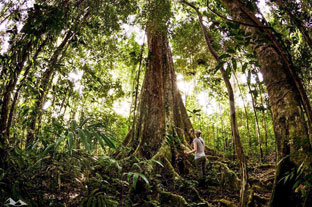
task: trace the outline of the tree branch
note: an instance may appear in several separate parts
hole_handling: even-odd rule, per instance
[[[209,6],[209,0],[207,0],[207,6],[208,10],[209,10],[214,14],[219,17],[227,21],[242,25],[247,26],[260,28],[273,29],[272,27],[268,26],[264,26],[251,24],[245,23],[238,21],[230,19],[216,12],[211,8]]]

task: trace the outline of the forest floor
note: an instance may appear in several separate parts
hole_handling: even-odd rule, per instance
[[[229,175],[221,171],[225,169],[219,168],[214,168],[215,164],[208,161],[208,170],[205,182],[197,183],[196,187],[202,198],[210,204],[215,207],[228,206],[232,207],[239,206],[239,190],[237,186],[233,185],[233,182],[238,182],[234,179],[228,177]],[[252,190],[251,196],[252,196],[250,201],[249,206],[265,206],[268,204],[271,194],[274,179],[275,169],[274,154],[270,154],[260,164],[258,160],[251,160],[248,164],[248,174],[249,178],[248,181]],[[233,161],[228,160],[226,161],[224,160],[220,162],[226,163],[230,170],[234,171],[239,178],[239,167],[237,163]]]
[[[9,198],[16,200],[21,199],[30,206],[105,206],[109,207],[148,206],[174,207],[185,206],[191,207],[200,206],[239,206],[239,168],[237,162],[223,158],[218,160],[208,159],[207,168],[207,174],[205,180],[199,180],[190,175],[184,174],[177,181],[164,175],[156,174],[153,179],[143,171],[129,172],[117,161],[108,156],[96,157],[80,152],[74,152],[71,156],[67,153],[48,153],[39,157],[35,154],[20,154],[12,154],[7,173],[4,177],[0,177],[0,199],[1,205]],[[249,206],[264,206],[269,202],[274,176],[274,155],[270,155],[261,163],[248,160],[249,181],[252,191],[252,202]],[[159,188],[162,192],[159,198]],[[173,199],[181,200],[179,202]]]

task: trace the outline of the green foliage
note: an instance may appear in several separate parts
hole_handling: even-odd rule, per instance
[[[299,167],[295,167],[288,171],[280,178],[279,183],[288,184],[290,183],[292,186],[293,191],[297,193],[300,193],[301,197],[305,198],[308,196],[309,190],[312,186],[312,170],[311,166],[307,167],[306,168],[303,161]],[[281,158],[281,160],[280,163],[282,160]]]
[[[120,174],[122,170],[122,168],[119,164],[117,160],[110,158],[112,157],[106,156],[101,156],[98,160],[97,162],[101,165],[105,167],[107,169],[109,169],[113,167],[116,168],[118,173]]]
[[[169,131],[168,129],[168,134],[167,132],[165,139],[166,137],[166,143],[171,146],[177,146],[180,142],[181,144],[181,140],[180,138],[176,133],[174,127]],[[169,129],[169,126],[168,127]]]
[[[135,189],[136,189],[136,185],[138,181],[139,177],[140,178],[148,185],[146,186],[149,186],[149,182],[145,175],[141,174],[142,173],[132,172],[126,172],[128,173],[124,173],[123,176],[127,176],[127,177],[129,183],[132,182],[132,187]],[[132,177],[132,181],[131,180]]]
[[[14,200],[22,200],[30,206],[54,206],[68,203],[70,196],[69,192],[75,194],[79,193],[84,187],[80,180],[79,182],[76,181],[82,179],[82,174],[90,171],[93,161],[88,155],[80,152],[79,154],[74,152],[71,156],[67,153],[56,153],[52,156],[51,154],[38,151],[28,150],[22,150],[17,147],[15,149],[11,149],[8,151],[7,168],[5,169],[0,168],[0,178],[1,194],[0,198],[1,202],[11,197]],[[72,200],[73,204],[78,202]]]
[[[135,88],[133,84],[142,57],[141,69],[143,73],[150,60],[146,56],[148,49],[141,50],[137,28],[145,29],[153,23],[167,33],[172,50],[175,69],[184,80],[194,82],[194,91],[184,96],[188,113],[194,128],[202,130],[202,134],[207,146],[222,152],[227,156],[232,156],[233,150],[231,127],[229,123],[229,109],[226,91],[219,69],[224,67],[234,86],[237,111],[237,120],[242,143],[251,159],[257,158],[258,154],[257,148],[259,144],[256,136],[254,108],[259,113],[260,133],[263,138],[267,134],[267,154],[275,152],[275,142],[272,118],[268,98],[263,86],[263,81],[259,79],[259,65],[255,51],[268,41],[266,37],[255,38],[252,33],[242,31],[239,24],[226,21],[206,10],[206,1],[193,2],[200,8],[211,39],[212,46],[220,55],[220,64],[216,62],[207,49],[196,14],[183,6],[178,2],[165,0],[147,1],[126,0],[110,1],[91,0],[83,1],[39,1],[32,6],[27,1],[3,1],[0,16],[9,20],[0,24],[5,26],[5,31],[0,31],[1,50],[0,59],[0,102],[1,108],[7,94],[12,121],[9,136],[4,139],[0,134],[1,149],[5,149],[8,168],[0,168],[0,198],[24,199],[30,206],[68,206],[68,202],[74,206],[120,206],[121,188],[129,192],[137,190],[141,184],[153,191],[154,178],[161,179],[163,175],[159,174],[146,175],[144,169],[155,169],[164,167],[162,163],[156,160],[141,160],[137,157],[129,166],[109,156],[122,141],[128,132],[132,117],[115,106],[117,102],[125,103],[129,102]],[[304,83],[308,96],[312,98],[311,70],[312,64],[311,50],[304,37],[284,8],[270,6],[271,12],[267,14],[268,24],[274,28],[274,34],[293,61],[296,71]],[[311,189],[311,170],[300,165],[286,173],[278,182],[285,183],[293,182],[293,190],[305,197],[308,189]],[[55,70],[45,89],[38,87],[51,65],[51,60],[66,32],[72,32],[73,35],[53,66]],[[292,11],[305,27],[310,23],[311,3],[306,0],[298,2],[288,2]],[[42,116],[37,116],[35,135],[36,139],[29,149],[24,149],[32,115],[42,110]],[[182,144],[174,126],[168,126],[165,137],[167,144],[172,147]],[[208,2],[213,9],[224,16],[228,16],[223,4],[218,0]],[[192,180],[180,180],[175,183],[180,189],[192,188],[199,184]],[[220,172],[213,168],[208,176],[213,185],[219,182],[214,176]],[[42,93],[46,94],[44,106],[38,108],[36,104]],[[248,7],[256,11],[256,1],[244,0]],[[146,199],[147,205],[159,206],[158,200]],[[205,107],[199,97],[203,94],[208,94]],[[250,94],[255,98],[255,108],[250,105]],[[163,191],[169,190],[162,184],[157,185]],[[5,50],[4,44],[8,38],[9,49]],[[144,75],[141,75],[138,86],[143,82]],[[238,82],[234,81],[234,73],[238,76]],[[68,195],[80,195],[73,199]],[[255,43],[259,45],[255,48],[250,47]],[[202,205],[194,202],[190,205]],[[16,104],[12,103],[16,96]],[[133,108],[120,104],[125,108]],[[248,120],[249,128],[245,127]]]
[[[80,204],[80,206],[93,207],[97,206],[98,207],[115,207],[119,206],[119,202],[115,201],[113,197],[107,195],[98,188],[93,190],[92,191],[88,197],[83,198]]]

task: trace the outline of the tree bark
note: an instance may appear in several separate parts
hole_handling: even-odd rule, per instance
[[[176,84],[176,75],[174,70],[172,56],[167,37],[167,26],[165,25],[166,19],[162,16],[149,19],[146,29],[147,36],[148,52],[149,60],[144,79],[139,100],[138,110],[134,125],[127,136],[123,144],[133,149],[129,154],[125,154],[119,153],[118,157],[122,157],[130,155],[135,155],[142,158],[150,159],[158,153],[160,148],[166,144],[167,139],[178,138],[182,144],[187,144],[191,142],[189,132],[192,127],[185,108],[179,91]],[[156,8],[153,9],[156,11],[165,5],[171,4],[168,0],[160,4],[152,3]],[[183,153],[179,146],[174,146],[180,150],[179,153]],[[153,16],[159,15],[157,11]],[[172,150],[170,155],[174,156]],[[169,6],[165,8],[171,8]],[[171,160],[168,156],[167,158]]]
[[[260,40],[264,38],[272,42],[273,45],[267,42],[263,43],[256,42],[252,43],[252,47],[257,54],[261,72],[267,89],[271,105],[278,155],[279,164],[277,166],[274,187],[270,203],[271,206],[300,206],[303,202],[296,194],[292,188],[293,184],[292,182],[285,183],[279,182],[285,175],[285,173],[290,171],[293,167],[298,168],[304,162],[307,167],[311,167],[311,146],[309,140],[307,128],[307,124],[304,119],[303,112],[300,100],[302,100],[309,118],[309,103],[304,99],[305,91],[300,88],[301,83],[296,79],[290,66],[288,60],[285,60],[284,51],[280,52],[281,49],[274,40],[274,36],[266,30],[264,37],[262,34],[264,29],[253,27],[240,26],[247,32],[251,32],[253,36]],[[233,18],[237,21],[259,25],[263,24],[257,19],[253,13],[238,0],[221,0],[225,3]]]

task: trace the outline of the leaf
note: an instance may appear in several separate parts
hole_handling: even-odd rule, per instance
[[[80,123],[79,128],[81,128],[86,124],[88,120],[90,120],[89,116],[88,118],[85,119]]]
[[[223,55],[219,56],[219,59],[224,59],[232,56],[228,54],[221,54]]]
[[[30,109],[30,107],[29,109],[28,107],[24,109],[21,115],[22,117],[26,115]]]
[[[100,195],[100,198],[103,204],[104,204],[105,204],[105,207],[109,205],[107,202],[107,200],[103,194],[101,197]],[[103,205],[103,206],[104,206],[104,205]]]
[[[232,48],[228,48],[226,52],[229,53],[233,53],[231,54],[235,53],[235,50]]]
[[[297,174],[301,174],[303,172],[303,168],[304,162],[302,162],[300,166],[299,166],[297,170]]]
[[[93,190],[92,190],[90,194],[90,196],[94,195],[94,194],[101,189],[97,188]]]
[[[106,144],[110,147],[115,149],[115,145],[114,144],[110,139],[110,137],[109,139],[106,135],[102,134],[101,134]]]
[[[44,155],[48,153],[55,144],[53,143],[49,145],[48,146],[43,152],[42,155]]]
[[[130,177],[134,174],[131,172],[127,172],[129,173],[123,173],[122,176],[127,176],[127,180],[130,181]]]
[[[87,140],[87,138],[83,130],[79,129],[78,130],[78,134],[81,139],[84,146],[88,151],[90,154],[91,152],[90,146]]]
[[[292,180],[294,176],[294,172],[293,170],[290,174],[289,179],[290,180]]]
[[[222,66],[223,68],[223,66],[225,62],[226,61],[220,61],[219,63],[214,70],[212,74],[214,75]]]
[[[74,136],[72,132],[69,132],[67,136],[68,138],[68,145],[70,154],[72,154],[73,144],[73,140]]]
[[[97,202],[97,198],[94,197],[92,203],[92,207],[96,207]]]
[[[231,66],[232,65],[228,64],[227,65],[226,73],[229,78],[230,78],[231,72],[232,68],[231,70]]]
[[[162,167],[164,167],[162,163],[156,160],[152,159],[151,161],[152,161],[161,166]]]
[[[95,132],[95,135],[100,144],[100,146],[101,146],[103,150],[105,150],[105,146],[103,140],[103,139],[100,135],[99,133]]]
[[[244,74],[247,68],[248,64],[249,63],[244,63],[244,65],[242,67],[242,71]]]
[[[136,186],[138,180],[139,174],[138,173],[134,173],[132,179],[132,185],[135,190]]]
[[[291,155],[286,155],[286,156],[279,160],[279,163],[278,161],[277,166],[281,164],[284,160],[290,156]]]
[[[76,120],[73,119],[70,124],[70,126],[72,129],[76,129],[77,128],[77,124]]]
[[[149,182],[145,175],[141,174],[142,173],[137,173],[145,182],[148,186],[149,184]]]
[[[194,113],[196,113],[201,111],[201,109],[195,109],[191,112]]]
[[[293,190],[295,190],[299,185],[301,181],[302,180],[297,180],[293,186]]]
[[[54,148],[57,149],[60,144],[65,138],[63,135],[62,137],[58,138],[58,139],[55,144]]]
[[[232,58],[232,62],[233,68],[236,72],[237,67],[237,63],[236,59]]]
[[[285,176],[284,180],[284,184],[286,184],[288,179],[289,179],[289,176],[291,175],[286,175],[288,176]]]
[[[136,167],[141,170],[141,166],[137,163],[135,163],[134,162],[133,167]]]
[[[33,145],[31,149],[34,150],[37,146],[39,142],[39,140],[37,140]]]

